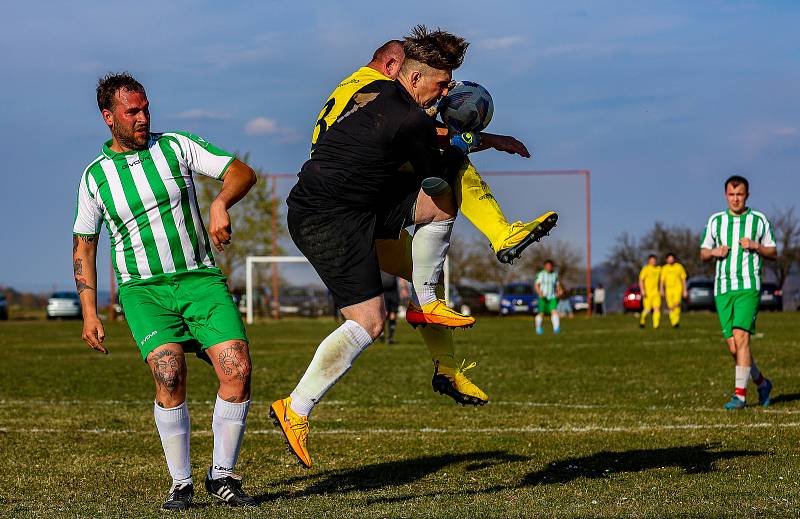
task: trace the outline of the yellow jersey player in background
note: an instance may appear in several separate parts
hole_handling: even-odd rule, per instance
[[[677,261],[675,254],[670,252],[666,255],[665,264],[661,268],[661,292],[664,297],[669,316],[670,322],[673,328],[678,328],[680,323],[681,307],[682,300],[687,297],[687,291],[686,284],[687,274],[682,264]]]
[[[661,301],[660,284],[661,268],[655,255],[651,254],[648,258],[647,264],[641,269],[639,276],[639,285],[642,297],[643,305],[643,309],[640,319],[640,327],[644,328],[648,314],[652,311],[653,315],[652,322],[654,330],[659,327],[661,314]]]

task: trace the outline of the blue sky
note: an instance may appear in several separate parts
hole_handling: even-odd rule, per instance
[[[751,178],[751,204],[767,212],[796,203],[800,157],[800,41],[797,37],[800,3],[772,1],[517,1],[503,2],[404,2],[402,12],[390,12],[379,2],[197,2],[140,2],[121,8],[106,2],[49,3],[19,2],[5,8],[0,40],[5,81],[0,82],[0,137],[4,143],[0,213],[6,248],[0,258],[0,284],[36,290],[71,287],[71,229],[76,186],[81,172],[108,135],[95,106],[94,87],[97,77],[110,70],[129,70],[145,84],[151,103],[154,130],[183,129],[198,133],[223,148],[250,152],[253,165],[272,172],[297,172],[306,155],[309,135],[320,107],[336,82],[367,61],[375,47],[421,23],[445,28],[472,41],[465,64],[454,76],[483,83],[494,95],[495,113],[490,132],[513,134],[529,145],[536,155],[530,161],[485,151],[474,159],[480,170],[590,169],[593,176],[593,258],[603,260],[615,236],[624,230],[638,234],[658,220],[701,228],[709,213],[723,205],[721,182],[731,173],[743,173]],[[582,184],[576,180],[490,180],[510,219],[523,219],[539,209],[554,208],[563,213],[558,237],[583,245]],[[458,223],[459,233],[473,232],[468,222]]]

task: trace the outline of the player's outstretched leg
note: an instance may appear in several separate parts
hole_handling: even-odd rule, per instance
[[[549,234],[556,225],[559,216],[554,212],[549,211],[528,222],[519,222],[509,223],[487,184],[480,176],[468,159],[459,172],[456,193],[456,199],[459,209],[489,241],[500,262],[511,263],[520,257],[525,249]]]
[[[489,400],[488,395],[477,386],[465,375],[466,371],[475,367],[475,362],[465,366],[466,362],[464,360],[459,368],[455,367],[452,331],[436,325],[418,329],[429,351],[434,364],[434,373],[432,379],[432,387],[435,392],[448,396],[461,405],[471,405],[478,406],[486,404]]]
[[[311,469],[312,461],[307,447],[309,430],[308,418],[313,408],[336,382],[348,372],[354,361],[367,346],[382,332],[384,311],[382,294],[367,301],[343,308],[342,312],[348,320],[321,342],[305,373],[290,396],[273,402],[270,409],[270,415],[283,433],[291,454],[296,456],[303,467]],[[355,319],[367,324],[366,328]]]

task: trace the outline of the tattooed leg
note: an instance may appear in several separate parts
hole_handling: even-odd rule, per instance
[[[153,376],[156,388],[156,403],[163,408],[171,408],[181,404],[185,400],[186,388],[186,369],[185,358],[181,346],[177,344],[167,344],[159,347],[148,355],[148,360]]]
[[[220,383],[219,396],[230,402],[242,402],[250,399],[250,386],[251,366],[248,345],[245,341],[237,340],[231,340],[212,346],[206,350],[213,364]]]

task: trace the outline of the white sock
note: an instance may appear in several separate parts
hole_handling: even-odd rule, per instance
[[[214,441],[211,475],[211,479],[218,479],[229,476],[233,473],[239,454],[246,426],[246,420],[249,410],[250,400],[240,403],[232,403],[224,400],[217,395],[212,422]]]
[[[735,394],[739,399],[744,401],[746,397],[746,390],[748,381],[750,374],[751,367],[747,366],[738,366],[738,364],[735,368]]]
[[[535,317],[535,325],[537,329],[541,328],[542,327],[543,319],[543,315],[541,314],[537,314]]]
[[[435,288],[441,277],[446,256],[449,249],[451,235],[455,219],[449,219],[416,226],[412,242],[412,256],[413,266],[412,281],[420,303],[424,305],[437,300]]]
[[[365,348],[371,344],[372,339],[367,330],[355,321],[347,320],[320,343],[312,360],[303,376],[291,395],[291,407],[294,412],[302,416],[308,416],[313,408],[327,392],[350,368],[352,363]]]
[[[186,402],[176,407],[167,409],[154,404],[154,415],[156,424],[161,440],[169,472],[173,481],[173,486],[192,483],[192,471],[190,459],[190,419]]]
[[[560,316],[557,314],[552,314],[551,317],[551,322],[554,330],[559,329],[560,327]]]

